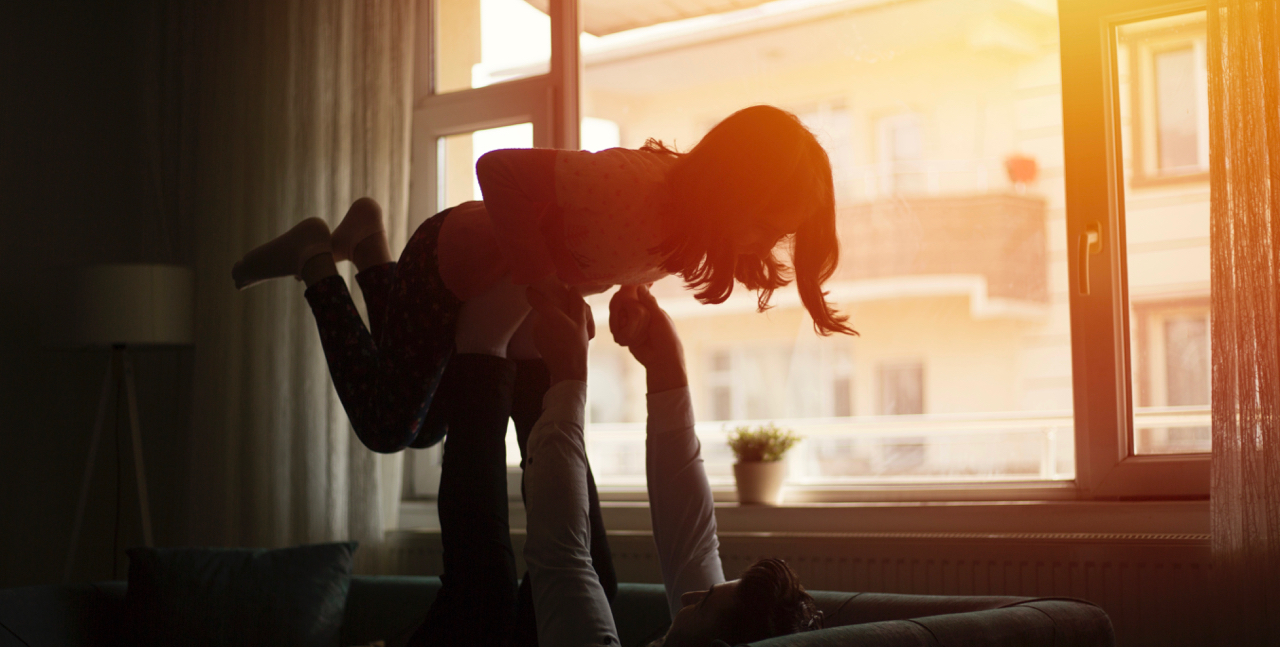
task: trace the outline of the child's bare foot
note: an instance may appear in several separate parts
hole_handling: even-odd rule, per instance
[[[347,213],[332,234],[332,248],[335,262],[350,260],[361,270],[370,266],[392,261],[383,223],[380,206],[372,198],[362,197],[354,202]]]
[[[232,276],[237,288],[243,290],[255,284],[269,279],[290,276],[298,278],[306,262],[317,255],[331,253],[331,238],[328,226],[322,219],[312,217],[304,220],[283,234],[248,252],[232,269]]]

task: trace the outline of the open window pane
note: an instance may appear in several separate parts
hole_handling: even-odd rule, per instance
[[[435,53],[434,93],[439,94],[486,86],[494,83],[548,73],[550,58],[550,21],[548,16],[523,0],[434,0],[432,4]]]
[[[441,187],[439,210],[471,200],[483,200],[482,194],[475,172],[475,165],[481,156],[493,150],[512,148],[533,148],[533,124],[523,123],[514,125],[482,130],[439,138],[437,145],[440,175],[438,186]]]
[[[1116,43],[1125,185],[1124,220],[1129,304],[1130,366],[1134,411],[1132,447],[1134,454],[1170,454],[1210,451],[1210,373],[1209,318],[1210,275],[1209,222],[1210,186],[1207,173],[1207,81],[1205,57],[1205,12],[1198,11],[1118,26]]]
[[[650,136],[686,151],[713,125],[737,109],[766,102],[792,111],[818,135],[833,163],[842,249],[840,267],[826,289],[862,336],[854,338],[819,338],[793,290],[779,290],[769,313],[756,313],[754,296],[738,288],[728,303],[700,306],[676,277],[653,288],[674,318],[683,341],[708,474],[719,486],[733,483],[725,433],[736,425],[772,421],[806,436],[789,457],[792,485],[997,482],[1074,478],[1073,394],[1063,184],[1061,93],[1056,7],[1052,2],[937,0],[886,3],[782,1],[748,9],[583,39],[583,117],[612,125],[619,146],[638,149]],[[643,485],[644,381],[641,367],[605,335],[593,341],[590,390],[594,420],[586,442],[601,487]],[[592,299],[603,321],[609,294]]]

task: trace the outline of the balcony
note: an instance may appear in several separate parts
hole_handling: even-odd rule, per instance
[[[1046,204],[1043,198],[1009,193],[980,193],[951,195],[907,195],[840,206],[838,213],[838,233],[842,244],[840,264],[832,280],[833,297],[866,300],[874,295],[941,294],[967,291],[988,307],[1003,306],[1006,310],[1041,311],[1048,302],[1048,262],[1046,236]]]

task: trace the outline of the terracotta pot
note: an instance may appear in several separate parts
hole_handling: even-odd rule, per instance
[[[733,466],[738,495],[739,504],[754,504],[777,505],[782,501],[782,487],[786,474],[786,464],[782,461],[768,461],[766,462],[751,462],[737,463]]]

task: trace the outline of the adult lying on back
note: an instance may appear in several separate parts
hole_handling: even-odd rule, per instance
[[[653,644],[665,647],[708,646],[718,643],[739,644],[821,627],[821,615],[793,572],[780,560],[762,559],[746,570],[738,580],[725,581],[719,553],[712,495],[700,455],[681,344],[671,320],[645,287],[631,293],[619,292],[611,303],[611,331],[646,369],[647,397],[646,470],[654,536],[673,622],[668,633]],[[524,553],[532,583],[539,644],[545,647],[570,647],[620,644],[609,605],[590,560],[587,491],[587,465],[583,435],[590,309],[576,293],[560,285],[528,292],[529,301],[539,316],[534,340],[551,373],[552,385],[544,400],[544,412],[529,436],[524,477],[528,532]],[[643,322],[638,329],[629,331],[623,320]]]

